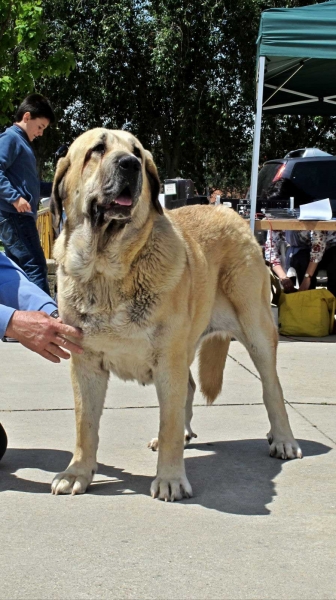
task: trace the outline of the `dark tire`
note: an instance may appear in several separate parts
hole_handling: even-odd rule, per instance
[[[8,441],[6,433],[3,427],[0,422],[0,460],[1,460],[6,451]]]

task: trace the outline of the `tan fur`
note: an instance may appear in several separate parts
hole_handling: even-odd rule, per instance
[[[205,396],[208,404],[212,404],[220,393],[222,389],[223,375],[225,365],[231,339],[218,336],[213,336],[204,340],[200,348],[199,355],[199,377],[202,394]]]
[[[285,458],[302,455],[291,432],[276,371],[277,333],[271,316],[269,278],[260,249],[246,222],[232,210],[224,207],[192,206],[162,214],[158,199],[158,175],[151,156],[130,133],[95,129],[84,134],[75,141],[58,167],[54,184],[54,208],[56,224],[64,204],[67,216],[65,226],[55,245],[55,255],[58,265],[59,310],[64,321],[82,328],[84,333],[84,355],[72,357],[71,369],[76,411],[77,439],[74,456],[67,470],[56,476],[52,486],[53,493],[83,493],[91,481],[95,471],[99,421],[102,410],[110,371],[124,380],[135,380],[143,384],[155,383],[160,407],[160,436],[149,445],[154,449],[159,448],[157,476],[151,487],[152,496],[172,500],[191,496],[192,491],[184,470],[183,444],[195,435],[191,429],[192,403],[195,387],[189,368],[199,347],[199,369],[201,389],[210,404],[222,389],[223,370],[232,336],[245,345],[260,374],[264,399],[271,423],[270,454]],[[105,206],[120,178],[122,157],[132,156],[141,153],[140,189],[127,218],[120,214],[96,227],[94,206]],[[104,139],[103,155],[92,148],[98,148]]]

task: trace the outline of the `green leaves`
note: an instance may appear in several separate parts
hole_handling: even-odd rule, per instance
[[[261,11],[268,8],[309,4],[316,0],[163,0],[0,0],[0,124],[6,123],[12,115],[13,107],[32,89],[47,95],[57,111],[58,126],[50,128],[38,143],[37,149],[39,165],[46,163],[52,168],[51,156],[61,142],[70,142],[85,130],[97,126],[130,129],[154,155],[162,179],[179,176],[193,179],[200,194],[208,186],[229,187],[243,194],[248,186],[250,164],[255,92],[255,52]],[[334,142],[334,123],[316,120],[294,121],[268,117],[263,131],[261,155],[273,158],[294,146],[327,142],[330,150]]]
[[[42,0],[1,0],[0,5],[0,126],[11,121],[14,103],[18,103],[26,95],[35,89],[40,78],[47,75],[50,77],[64,73],[68,73],[74,65],[73,55],[68,51],[59,50],[45,58],[39,55],[38,47],[47,34],[47,28],[43,21]]]

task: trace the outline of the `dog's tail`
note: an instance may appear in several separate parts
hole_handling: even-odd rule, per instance
[[[207,400],[207,404],[212,404],[220,393],[222,388],[223,378],[223,373],[230,343],[230,337],[225,338],[218,336],[212,336],[205,340],[202,344],[198,354],[199,364],[199,376],[201,391]]]

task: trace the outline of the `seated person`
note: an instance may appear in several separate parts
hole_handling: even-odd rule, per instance
[[[326,269],[328,279],[327,286],[328,290],[336,296],[336,231],[275,231],[269,230],[265,246],[265,259],[271,266],[275,274],[279,277],[285,293],[295,292],[294,281],[286,275],[290,267],[294,268],[297,274],[299,285],[299,291],[303,291],[316,288],[316,275],[318,269]],[[285,242],[286,246],[285,266],[283,267],[281,261],[281,242]]]

